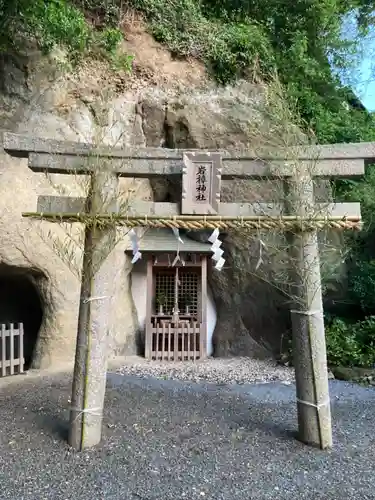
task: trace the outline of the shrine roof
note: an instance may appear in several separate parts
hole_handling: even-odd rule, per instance
[[[150,229],[146,231],[139,241],[139,248],[141,252],[175,252],[178,250],[182,252],[197,253],[211,253],[211,243],[205,243],[194,240],[190,238],[185,234],[180,233],[180,237],[183,242],[184,243],[178,242],[172,230],[163,228],[158,229]],[[125,251],[127,253],[132,251],[131,244],[130,241]]]

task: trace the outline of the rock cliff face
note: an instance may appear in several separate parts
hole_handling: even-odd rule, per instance
[[[79,196],[83,194],[83,184],[70,176],[57,175],[47,179],[43,174],[35,174],[28,169],[26,160],[13,159],[2,151],[0,166],[1,177],[0,190],[0,231],[1,235],[0,256],[0,281],[2,288],[13,286],[18,276],[22,276],[33,286],[27,291],[33,301],[42,307],[42,314],[39,320],[39,332],[35,332],[35,317],[29,317],[25,307],[16,306],[16,312],[2,311],[0,322],[21,321],[25,322],[26,361],[36,367],[45,367],[73,359],[77,326],[80,283],[65,260],[57,254],[65,251],[66,231],[57,225],[29,221],[22,218],[21,212],[35,210],[38,194],[67,194]],[[86,142],[94,140],[98,137],[109,145],[119,136],[122,146],[133,141],[144,144],[137,113],[137,97],[130,94],[116,95],[107,102],[84,103],[84,96],[74,97],[75,84],[67,77],[57,77],[46,69],[47,61],[4,57],[2,62],[3,86],[1,114],[4,128],[13,131],[42,137]],[[120,243],[108,258],[108,266],[117,270],[116,289],[111,309],[110,348],[111,353],[127,352],[134,353],[136,347],[133,333],[137,328],[137,320],[129,284],[131,265],[127,262],[123,251],[124,246]],[[138,186],[143,198],[148,198],[153,194],[146,180]],[[96,104],[107,122],[101,126],[94,110]],[[52,247],[49,231],[58,238],[57,252]],[[13,302],[17,305],[23,299],[14,293]],[[77,260],[81,258],[77,249]]]
[[[232,88],[217,88],[208,83],[203,70],[194,63],[173,61],[163,52],[168,70],[148,66],[141,57],[147,46],[150,53],[162,50],[143,33],[140,61],[132,76],[109,76],[105,66],[85,64],[77,73],[61,73],[56,68],[56,56],[53,61],[40,58],[38,54],[26,57],[3,56],[0,69],[2,78],[0,112],[4,129],[50,138],[103,143],[124,147],[131,145],[188,148],[226,148],[248,144],[247,123],[261,119],[255,111],[255,105],[261,98],[260,88],[244,83]],[[60,185],[71,195],[83,194],[80,185],[67,176],[57,175],[48,180],[44,175],[32,173],[27,167],[26,161],[12,158],[1,151],[0,174],[0,262],[0,284],[9,283],[21,274],[33,285],[35,297],[43,311],[34,351],[31,346],[29,356],[34,366],[45,366],[71,360],[74,354],[79,292],[79,281],[40,235],[50,230],[61,239],[64,235],[64,230],[56,225],[40,224],[23,219],[20,213],[35,210],[38,194],[61,194]],[[237,355],[264,356],[279,349],[281,336],[289,330],[289,316],[283,296],[269,285],[256,278],[249,272],[238,287],[238,275],[243,273],[244,266],[253,269],[258,259],[259,243],[255,238],[245,253],[238,253],[234,237],[226,234],[224,245],[228,266],[220,273],[211,272],[209,277],[218,312],[218,320],[214,337],[215,355]],[[134,353],[136,349],[134,332],[139,328],[129,285],[131,266],[123,251],[125,242],[120,242],[108,258],[109,266],[117,268],[116,291],[112,306],[110,334],[112,353]],[[136,194],[137,198],[171,201],[179,200],[179,188],[168,181],[150,183],[146,181],[137,184]],[[247,201],[257,199],[250,183],[239,199],[232,184],[223,186],[223,196],[226,201]],[[188,86],[189,76],[193,71],[195,77]],[[191,234],[192,238],[201,238],[200,234]],[[0,322],[11,319],[0,316]],[[126,189],[128,180],[121,185]]]

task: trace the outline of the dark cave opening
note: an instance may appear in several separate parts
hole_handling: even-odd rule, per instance
[[[31,366],[40,328],[43,320],[43,304],[37,288],[38,274],[32,271],[10,266],[0,265],[0,324],[14,324],[23,323],[24,327],[24,346],[25,370],[29,369]]]

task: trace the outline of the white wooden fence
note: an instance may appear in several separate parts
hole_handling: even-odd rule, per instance
[[[0,376],[3,377],[18,374],[24,372],[24,334],[23,323],[16,324],[0,324]]]

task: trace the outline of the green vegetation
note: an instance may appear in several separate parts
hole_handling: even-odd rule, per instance
[[[333,61],[340,71],[348,71],[355,58],[356,40],[351,43],[341,40],[340,29],[344,16],[355,8],[361,8],[358,15],[363,33],[372,22],[370,2],[328,0],[299,0],[292,2],[277,0],[265,3],[259,0],[131,0],[131,4],[145,15],[152,33],[157,40],[165,44],[175,55],[201,57],[220,83],[227,83],[240,76],[250,76],[254,65],[263,79],[276,68],[282,81],[287,88],[290,99],[298,103],[298,111],[321,143],[368,140],[375,135],[375,120],[359,110],[344,105],[352,95],[350,89],[343,87],[332,71],[329,61]]]
[[[147,20],[150,32],[177,56],[193,56],[204,60],[218,82],[225,84],[239,77],[251,77],[254,71],[263,78],[277,70],[280,78],[287,89],[290,100],[298,103],[298,111],[321,143],[369,140],[375,137],[375,119],[362,111],[345,105],[353,96],[350,90],[340,84],[329,63],[334,62],[338,70],[348,72],[353,62],[357,40],[351,42],[343,41],[339,34],[344,16],[355,9],[362,34],[373,27],[375,0],[297,0],[293,2],[274,0],[265,4],[260,0],[52,0],[15,0],[0,0],[0,43],[4,49],[20,42],[20,34],[35,37],[43,50],[48,51],[56,44],[65,45],[73,59],[89,52],[115,60],[116,50],[122,37],[119,28],[123,9],[130,7],[141,12]],[[132,62],[127,58],[125,64]]]
[[[327,337],[331,351],[330,361],[341,365],[362,366],[368,367],[375,364],[375,351],[374,347],[375,333],[375,227],[375,164],[368,167],[365,176],[360,180],[350,180],[342,181],[338,186],[338,197],[345,201],[360,201],[364,227],[359,234],[347,234],[346,242],[350,250],[347,260],[348,276],[348,289],[345,299],[345,303],[343,309],[339,304],[336,313],[341,315],[333,321],[328,321]],[[353,349],[349,348],[353,340]],[[347,335],[349,340],[345,341]]]
[[[21,0],[11,2],[7,0],[0,0],[0,21],[1,25],[0,40],[2,50],[18,48],[24,39],[35,37],[40,48],[46,52],[52,49],[55,44],[64,44],[72,52],[83,52],[88,46],[90,35],[90,31],[82,12],[63,0],[50,1],[36,0],[32,2]]]
[[[268,2],[260,0],[15,0],[0,0],[0,43],[2,50],[18,50],[26,40],[33,38],[45,53],[57,45],[64,46],[73,62],[87,55],[108,59],[115,68],[131,69],[132,58],[118,50],[123,34],[120,28],[124,9],[131,8],[140,12],[147,22],[149,31],[177,57],[193,57],[201,59],[218,82],[224,85],[240,77],[252,79],[258,75],[265,81],[276,69],[292,107],[296,108],[307,128],[313,132],[320,143],[375,141],[375,114],[362,109],[350,88],[340,83],[337,72],[350,73],[355,61],[356,48],[363,35],[375,26],[375,0],[272,0]],[[361,201],[365,228],[361,234],[348,237],[347,242],[351,250],[348,261],[349,275],[348,310],[355,313],[357,324],[337,317],[327,325],[328,351],[331,363],[359,364],[366,366],[374,362],[371,353],[375,320],[375,228],[373,218],[375,206],[375,168],[370,166],[362,180],[347,180],[334,183],[338,200]],[[350,13],[356,16],[360,34],[350,42],[341,38],[342,21]],[[334,73],[331,63],[338,69]]]
[[[332,366],[342,365],[343,366],[372,368],[375,364],[375,316],[370,316],[362,320],[355,323],[350,323],[338,318],[334,318],[326,325],[327,355],[328,363]]]
[[[86,55],[93,55],[98,58],[104,58],[110,61],[115,68],[121,67],[130,70],[132,57],[118,54],[118,47],[123,37],[122,33],[115,25],[111,24],[101,29],[97,29],[85,19],[85,11],[67,0],[16,0],[12,2],[8,0],[0,0],[0,47],[3,52],[9,50],[21,50],[29,40],[35,40],[38,46],[44,53],[48,53],[56,46],[64,46],[72,62],[76,62]]]

